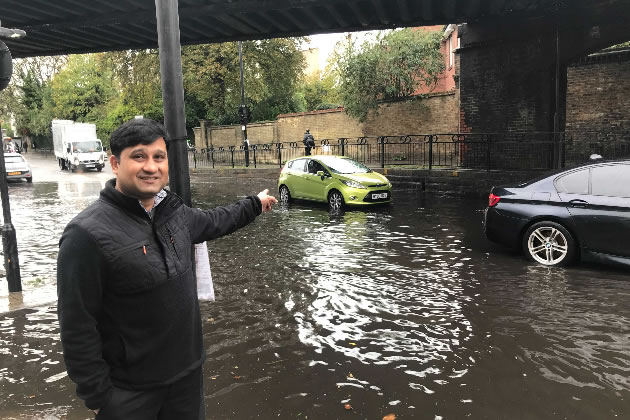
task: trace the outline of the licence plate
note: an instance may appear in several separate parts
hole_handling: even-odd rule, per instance
[[[94,167],[94,164],[86,164],[85,167]]]
[[[372,199],[386,199],[387,197],[387,193],[375,193],[371,195]]]
[[[21,171],[16,171],[12,172],[9,172],[8,175],[20,175],[21,173]]]

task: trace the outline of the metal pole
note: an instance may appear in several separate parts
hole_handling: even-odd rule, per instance
[[[11,222],[11,215],[7,181],[6,169],[4,157],[4,144],[0,130],[0,197],[2,201],[2,206],[4,222],[2,229],[2,239],[4,259],[4,265],[7,277],[9,292],[18,292],[22,291],[16,234],[14,227]],[[10,80],[12,72],[12,60],[9,49],[4,42],[0,41],[0,76],[4,76],[0,81],[0,90],[4,89]]]
[[[172,190],[181,197],[187,205],[191,206],[190,178],[188,165],[186,140],[187,136],[185,116],[183,83],[178,8],[178,0],[155,0],[162,90],[163,94],[164,121],[170,143],[168,156],[169,160],[169,183]]]
[[[16,237],[16,232],[11,222],[11,215],[4,156],[4,143],[0,144],[0,196],[2,201],[2,205],[4,221],[2,228],[2,239],[4,258],[4,265],[7,277],[9,292],[18,292],[22,291],[17,242]]]
[[[248,117],[249,117],[247,109],[245,104],[244,81],[243,63],[242,54],[242,41],[238,41],[238,49],[240,72],[241,101],[240,112],[242,123],[243,142],[245,158],[245,164],[247,168],[249,165],[249,157],[247,129]]]

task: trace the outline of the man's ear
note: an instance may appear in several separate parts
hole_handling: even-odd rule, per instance
[[[115,155],[112,154],[109,159],[112,170],[113,173],[117,175],[118,169],[118,164],[119,164],[118,160]]]

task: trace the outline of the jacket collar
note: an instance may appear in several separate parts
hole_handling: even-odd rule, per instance
[[[137,198],[126,195],[122,193],[115,188],[116,182],[116,177],[107,181],[103,190],[101,190],[100,195],[101,199],[123,209],[127,212],[145,219],[150,219],[146,212],[139,203]],[[160,202],[156,208],[156,214],[158,209],[160,209],[159,213],[165,213],[162,209],[164,207],[172,208],[177,207],[183,202],[177,195],[167,190],[167,196]]]

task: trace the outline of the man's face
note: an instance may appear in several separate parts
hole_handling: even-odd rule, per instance
[[[150,144],[146,145],[141,144],[123,149],[120,155],[120,161],[113,155],[109,158],[113,173],[117,176],[116,189],[128,196],[134,197],[140,200],[152,199],[161,189],[165,187],[168,181],[168,164],[166,144],[162,137]]]

